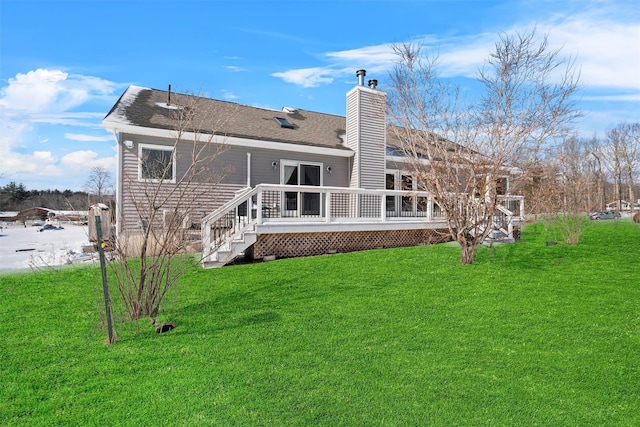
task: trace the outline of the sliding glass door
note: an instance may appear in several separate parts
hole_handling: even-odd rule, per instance
[[[283,210],[282,215],[286,217],[315,216],[320,216],[321,208],[321,200],[320,193],[305,191],[286,191],[283,195]],[[310,186],[322,186],[321,164],[312,164],[288,161],[282,161],[281,183],[287,185]]]

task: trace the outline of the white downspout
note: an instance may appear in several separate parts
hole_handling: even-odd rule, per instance
[[[123,165],[124,161],[123,154],[123,149],[121,141],[120,134],[116,129],[112,130],[116,142],[117,150],[117,155],[116,186],[116,238],[120,235],[122,227],[121,215],[122,207],[122,193]]]
[[[251,153],[247,151],[247,188],[251,188]]]

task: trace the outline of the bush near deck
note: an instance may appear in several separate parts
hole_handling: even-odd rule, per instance
[[[146,319],[137,324],[125,323],[113,288],[117,341],[111,346],[103,344],[106,337],[98,312],[103,305],[99,269],[76,267],[41,273],[0,275],[0,425],[25,426],[76,425],[394,425],[640,425],[640,280],[640,227],[629,220],[587,224],[579,246],[545,246],[552,239],[541,224],[527,225],[518,244],[482,248],[474,265],[459,265],[459,248],[449,244],[292,259],[207,270],[195,269],[184,276],[177,293],[170,296],[159,319],[177,322],[177,329],[157,335]]]

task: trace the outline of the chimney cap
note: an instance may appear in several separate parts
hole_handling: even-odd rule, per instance
[[[368,85],[371,89],[375,89],[377,87],[378,81],[377,79],[372,79],[368,81]]]

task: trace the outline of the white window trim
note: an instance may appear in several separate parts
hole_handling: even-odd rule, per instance
[[[412,189],[407,191],[418,191],[418,181],[417,176],[413,172],[402,169],[385,169],[385,175],[390,174],[394,175],[394,190],[403,190],[402,185],[402,177],[407,176],[411,177],[412,183]]]
[[[176,183],[176,160],[175,147],[173,146],[160,145],[143,143],[138,143],[138,181],[143,182],[156,182]],[[143,159],[142,150],[146,149],[162,151],[168,151],[172,153],[171,157],[172,161],[172,179],[170,180],[150,179],[142,177],[142,165]]]
[[[324,186],[324,172],[323,174],[324,167],[324,163],[306,161],[288,160],[282,159],[280,162],[280,183],[283,184],[284,182],[284,176],[285,166],[298,166],[298,174],[300,174],[300,165],[319,166],[320,170],[320,187]],[[302,186],[299,183],[298,186]],[[300,179],[297,181],[300,182]],[[300,178],[300,176],[297,177]]]
[[[297,205],[295,211],[287,210],[287,204],[285,198],[287,192],[282,192],[281,206],[283,215],[287,212],[296,212],[296,216],[302,216],[302,199],[300,196],[301,193],[307,193],[305,192],[313,193],[313,190],[308,190],[310,186],[300,185],[301,177],[300,175],[301,171],[301,165],[316,166],[320,168],[320,184],[318,187],[324,186],[324,165],[323,163],[300,160],[292,160],[280,159],[280,183],[284,185],[285,177],[285,170],[286,166],[295,166],[298,170],[298,182],[297,186],[301,189],[295,192],[298,194],[297,199]],[[320,206],[320,212],[322,212],[322,206]]]

